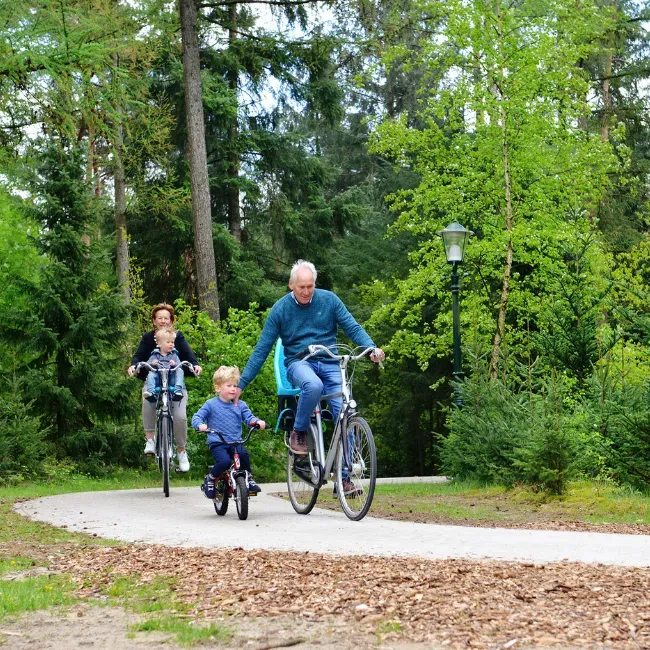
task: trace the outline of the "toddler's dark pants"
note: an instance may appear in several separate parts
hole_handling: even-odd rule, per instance
[[[215,479],[219,477],[221,473],[228,469],[232,463],[232,458],[236,448],[240,457],[240,468],[252,473],[250,464],[250,460],[248,452],[242,444],[237,445],[226,443],[212,443],[209,448],[213,459],[215,463],[210,473]]]

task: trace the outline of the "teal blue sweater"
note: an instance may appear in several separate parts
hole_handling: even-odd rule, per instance
[[[306,305],[299,304],[290,292],[274,304],[266,321],[259,340],[243,371],[239,384],[243,390],[257,375],[278,338],[283,342],[286,366],[297,361],[296,355],[305,350],[308,345],[315,344],[331,346],[336,344],[337,327],[340,327],[357,346],[376,347],[372,340],[361,326],[356,321],[339,298],[333,293],[326,290],[316,289],[310,303]]]

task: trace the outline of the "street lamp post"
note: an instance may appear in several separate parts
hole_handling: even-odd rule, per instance
[[[452,302],[453,330],[453,377],[461,380],[464,376],[462,370],[459,299],[460,287],[458,269],[464,258],[466,241],[473,232],[465,229],[462,225],[455,221],[437,234],[442,237],[447,260],[452,266],[451,280]],[[453,400],[458,406],[462,405],[462,400],[455,394]]]

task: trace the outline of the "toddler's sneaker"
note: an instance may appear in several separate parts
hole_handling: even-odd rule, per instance
[[[251,495],[255,495],[261,492],[261,490],[260,486],[256,483],[252,477],[252,476],[249,477],[248,486],[249,494]]]
[[[154,439],[147,439],[146,442],[145,448],[143,453],[148,456],[155,455],[155,443]]]
[[[190,465],[187,453],[186,451],[181,451],[183,452],[178,452],[177,456],[178,466],[178,470],[181,472],[188,472],[190,469]]]
[[[183,401],[182,400],[184,395],[182,390],[176,390],[175,392],[174,390],[172,397],[172,401],[177,402]]]
[[[150,392],[145,390],[143,393],[143,398],[150,402],[155,402],[156,400],[156,396],[151,394]]]
[[[205,478],[202,486],[200,487],[203,492],[205,497],[209,499],[214,499],[216,495],[214,480],[215,480],[209,473]]]

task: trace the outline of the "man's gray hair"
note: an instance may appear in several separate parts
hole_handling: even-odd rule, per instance
[[[317,272],[315,267],[312,263],[305,260],[300,259],[295,262],[291,270],[289,281],[295,284],[298,272],[301,268],[305,268],[311,271],[313,275],[313,279],[315,284],[317,277]]]

